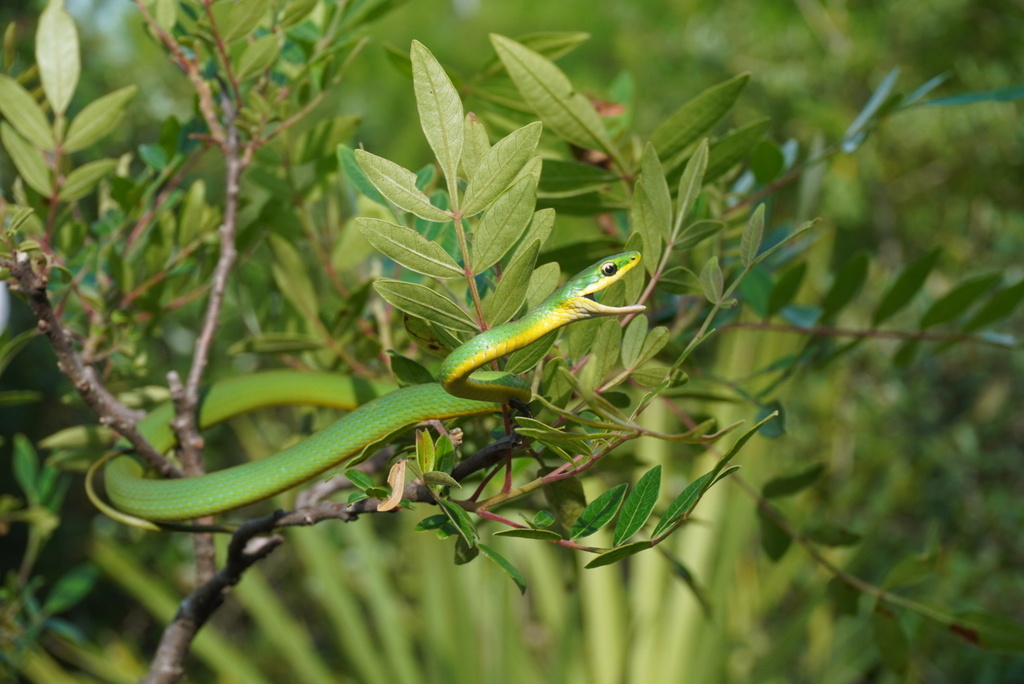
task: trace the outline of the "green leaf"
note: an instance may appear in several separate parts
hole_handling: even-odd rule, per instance
[[[274,64],[280,52],[280,37],[274,33],[270,33],[258,38],[246,46],[237,62],[236,77],[240,82],[263,72]]]
[[[479,121],[475,114],[471,112],[466,114],[464,119],[463,146],[461,161],[463,171],[467,181],[472,181],[479,165],[490,149],[490,140],[483,123]]]
[[[241,0],[235,3],[224,3],[226,15],[220,14],[217,26],[220,32],[220,37],[224,42],[229,43],[251,34],[264,18],[268,16],[271,4],[270,0]]]
[[[889,99],[890,94],[900,71],[899,68],[894,68],[885,76],[864,107],[846,131],[841,144],[842,153],[850,154],[857,149],[866,138],[868,133],[878,121],[876,116]]]
[[[51,192],[51,184],[50,173],[46,165],[43,155],[10,126],[5,122],[0,124],[0,140],[14,164],[19,174],[30,187],[44,197],[49,197]]]
[[[414,40],[410,50],[415,95],[422,129],[449,183],[449,187],[454,188],[459,163],[462,155],[464,136],[463,105],[458,93],[444,69],[428,49],[419,42]]]
[[[364,237],[379,251],[391,259],[405,267],[416,272],[442,279],[460,277],[464,275],[463,269],[444,250],[440,245],[427,239],[412,229],[380,219],[360,217],[355,220],[356,226]]]
[[[907,638],[896,616],[884,606],[878,605],[872,615],[872,638],[884,664],[893,671],[900,673],[905,672],[907,668],[909,647]]]
[[[743,73],[725,82],[707,89],[690,100],[674,113],[652,133],[651,140],[663,160],[670,160],[698,139],[724,117],[733,106],[749,79],[749,74]]]
[[[994,294],[975,314],[963,328],[963,332],[969,332],[989,325],[1012,314],[1024,298],[1024,279],[1015,284],[1007,287]]]
[[[436,462],[436,455],[433,441],[428,430],[417,430],[415,434],[415,444],[417,461],[420,471],[424,475],[433,470]]]
[[[676,497],[667,509],[652,534],[652,538],[657,538],[661,536],[677,521],[690,513],[698,502],[703,492],[710,483],[713,473],[709,472],[697,478],[685,487]]]
[[[562,537],[554,531],[542,529],[517,529],[504,530],[496,533],[494,536],[532,539],[547,541],[558,541]]]
[[[344,472],[344,476],[356,487],[361,490],[369,489],[376,486],[372,478],[366,473],[362,471],[354,469],[349,469]]]
[[[619,176],[598,166],[571,161],[554,159],[544,159],[543,171],[538,190],[538,196],[552,198],[572,197],[590,192],[602,190],[619,181]]]
[[[471,547],[475,546],[478,538],[478,533],[468,513],[460,506],[446,499],[438,499],[437,502],[449,520],[454,526],[463,540]]]
[[[387,203],[360,167],[351,148],[346,145],[338,145],[336,151],[340,166],[344,174],[358,191],[371,200],[383,206],[387,206]]]
[[[935,554],[911,554],[902,558],[888,570],[881,585],[884,589],[892,589],[898,587],[914,584],[924,579],[933,572],[935,564]]]
[[[653,544],[649,541],[639,541],[623,546],[618,547],[600,555],[596,558],[585,565],[585,569],[592,569],[608,565],[638,553],[647,549],[652,548]]]
[[[1003,616],[979,611],[973,611],[958,614],[949,628],[958,636],[972,644],[986,648],[1012,653],[1024,653],[1024,625]]]
[[[777,498],[791,495],[803,490],[815,483],[825,471],[827,466],[819,461],[794,474],[775,478],[767,482],[762,489],[762,496],[767,499]]]
[[[573,476],[545,484],[542,488],[546,499],[560,525],[567,531],[573,529],[581,514],[587,505],[581,479]],[[539,469],[538,477],[542,477],[550,473],[554,469],[549,467]]]
[[[70,201],[78,199],[90,193],[101,179],[113,171],[119,162],[115,159],[103,159],[88,163],[71,171],[67,176],[59,192],[59,199],[63,201]]]
[[[873,325],[877,326],[905,307],[923,286],[927,277],[935,266],[942,248],[935,248],[905,267],[883,296],[873,315]]]
[[[648,332],[648,322],[646,318],[642,316],[637,316],[626,326],[623,332],[621,355],[623,365],[627,368],[633,368],[640,363],[639,359],[643,344]]]
[[[702,188],[707,168],[709,156],[709,144],[705,137],[700,143],[689,159],[680,178],[677,194],[676,218],[673,233],[678,236],[684,221],[696,202]]]
[[[767,316],[772,316],[791,303],[799,290],[807,271],[807,262],[802,261],[782,273],[775,283],[769,296]]]
[[[33,403],[43,400],[44,395],[42,392],[31,390],[6,390],[0,392],[0,406],[15,406]]]
[[[64,0],[50,0],[40,17],[36,37],[36,58],[41,82],[48,101],[56,114],[63,115],[76,89],[81,69],[78,35],[72,16],[64,9]]]
[[[382,279],[374,282],[374,287],[381,297],[396,308],[408,314],[434,322],[446,328],[468,332],[478,332],[477,328],[468,314],[450,299],[430,288],[422,285],[386,279]]]
[[[401,386],[405,386],[435,382],[435,378],[424,366],[417,362],[392,350],[388,350],[388,354],[390,358],[392,373]]]
[[[618,511],[625,495],[627,486],[624,482],[605,492],[587,506],[578,517],[570,534],[570,538],[574,540],[594,534],[612,519]]]
[[[491,147],[481,160],[472,180],[467,187],[461,210],[464,216],[472,216],[486,209],[506,191],[526,164],[534,155],[539,140],[542,127],[540,123],[534,122],[514,131]]]
[[[1024,99],[1024,85],[1016,85],[992,90],[971,92],[929,100],[921,104],[931,106],[959,106],[987,102],[1006,102]]]
[[[685,251],[691,249],[705,240],[713,236],[725,228],[725,223],[721,221],[709,220],[700,220],[688,226],[674,243],[673,248],[676,251]]]
[[[416,187],[416,174],[391,161],[362,150],[356,150],[354,154],[356,161],[369,180],[383,196],[400,208],[428,221],[446,222],[452,219],[450,214],[432,205],[428,197]]]
[[[536,179],[527,175],[517,181],[497,198],[485,212],[473,234],[472,253],[473,270],[477,273],[482,272],[502,259],[520,239],[533,218],[536,194]]]
[[[864,251],[860,251],[846,261],[836,276],[832,286],[823,299],[821,319],[827,321],[841,311],[856,295],[862,287],[867,277],[869,262],[868,254]]]
[[[488,323],[491,328],[509,321],[522,307],[525,301],[525,295],[540,249],[540,243],[534,240],[528,248],[516,259],[509,266],[503,274],[486,308]]]
[[[484,544],[480,544],[479,547],[481,552],[501,568],[514,582],[523,595],[527,588],[527,584],[523,575],[508,561],[496,551],[492,548]]]
[[[752,214],[742,234],[740,250],[740,255],[742,263],[747,267],[751,267],[757,256],[763,238],[765,205],[761,202]]]
[[[326,345],[323,339],[300,333],[276,332],[266,332],[256,334],[233,344],[228,348],[227,353],[232,356],[245,353],[284,354],[321,349]]]
[[[719,265],[717,256],[712,256],[705,264],[700,275],[700,283],[704,296],[713,304],[721,301],[723,294],[724,283],[722,271]]]
[[[284,12],[280,20],[281,27],[286,29],[298,24],[317,8],[319,4],[319,0],[292,0],[285,5]]]
[[[749,155],[762,139],[770,124],[770,119],[765,118],[756,120],[741,127],[718,139],[709,148],[709,162],[705,175],[705,183],[715,180],[727,172]]]
[[[758,184],[766,185],[775,179],[785,166],[785,158],[779,146],[770,140],[764,139],[757,146],[751,154],[750,167]]]
[[[920,320],[919,327],[923,329],[951,320],[967,310],[973,303],[1001,280],[1001,273],[992,273],[971,277],[958,284],[943,296],[934,302],[925,312]]]
[[[766,513],[758,507],[757,511],[760,527],[762,548],[772,561],[778,561],[783,557],[792,544],[792,538]]]
[[[138,92],[137,86],[132,85],[117,90],[102,97],[87,105],[70,123],[64,145],[65,152],[74,152],[85,148],[102,139],[118,128],[128,103]]]
[[[92,589],[98,577],[98,573],[95,567],[90,565],[83,565],[75,568],[63,575],[54,585],[48,594],[42,609],[43,613],[50,615],[61,613],[71,608],[80,602]]]
[[[52,150],[55,144],[53,132],[44,112],[31,94],[15,80],[4,74],[0,74],[0,114],[23,136],[34,145],[45,150]]]
[[[861,542],[862,536],[843,528],[829,524],[819,524],[810,527],[804,530],[804,535],[813,542],[827,546],[851,546]]]
[[[26,499],[30,505],[37,505],[41,504],[39,492],[37,488],[37,481],[39,473],[39,461],[38,456],[31,442],[21,433],[15,435],[13,443],[13,460],[12,467],[14,478],[24,493]]]
[[[524,100],[548,128],[565,140],[585,149],[603,150],[613,157],[617,157],[617,151],[596,109],[584,95],[576,90],[568,78],[553,62],[515,41],[496,34],[491,34],[491,41],[497,53]]]
[[[271,233],[266,238],[274,257],[272,272],[275,281],[281,292],[290,303],[307,318],[314,319],[319,317],[319,302],[316,290],[309,276],[309,271],[302,256],[294,245],[278,235]]]
[[[660,489],[662,466],[658,464],[644,474],[624,502],[622,510],[615,527],[613,542],[613,546],[619,546],[643,527],[656,505]]]
[[[644,149],[641,167],[641,172],[646,196],[651,206],[653,227],[658,230],[664,238],[668,239],[672,231],[672,204],[670,190],[660,161],[653,145],[649,142]]]
[[[450,475],[442,471],[424,471],[421,477],[423,483],[429,485],[439,485],[447,487],[461,488],[462,485]]]
[[[643,263],[648,273],[653,274],[657,269],[663,249],[661,235],[653,202],[648,195],[644,181],[642,179],[635,184],[630,206],[630,224],[633,231],[640,235],[643,243],[642,252],[644,256]]]

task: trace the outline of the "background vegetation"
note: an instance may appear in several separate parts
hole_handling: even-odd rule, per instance
[[[264,206],[267,197],[292,198],[316,231],[296,231],[288,219],[267,213],[239,238],[248,249],[212,354],[211,378],[242,373],[272,362],[252,352],[257,329],[308,334],[309,316],[297,309],[265,266],[279,258],[263,240],[263,229],[326,251],[316,259],[345,269],[369,251],[344,242],[347,218],[376,211],[338,172],[334,144],[347,141],[415,170],[431,162],[402,53],[418,39],[455,75],[468,110],[490,112],[491,142],[531,117],[496,109],[471,78],[494,58],[488,32],[581,31],[592,36],[557,61],[576,86],[597,101],[622,104],[607,122],[644,140],[680,105],[709,87],[750,71],[750,82],[715,135],[765,116],[771,121],[753,168],[771,167],[772,149],[795,150],[797,162],[834,150],[824,163],[737,185],[738,170],[710,190],[709,218],[727,217],[729,229],[682,262],[698,272],[711,254],[731,256],[754,199],[767,199],[769,234],[820,216],[813,241],[739,289],[740,308],[684,366],[691,379],[673,403],[686,417],[752,421],[779,407],[785,426],[748,443],[738,458],[744,481],[785,516],[762,516],[738,479],[715,487],[672,543],[603,569],[583,570],[591,557],[529,540],[494,540],[530,584],[524,598],[498,567],[480,561],[453,567],[451,544],[414,530],[420,512],[291,531],[286,546],[248,575],[197,642],[189,673],[208,681],[643,681],[857,681],[998,682],[1024,679],[1020,626],[988,621],[980,649],[963,630],[875,599],[876,587],[952,614],[980,611],[1019,619],[1022,585],[1024,397],[1019,313],[958,335],[1000,291],[1012,312],[1024,248],[1024,130],[1019,99],[1024,17],[1017,2],[931,2],[605,2],[447,2],[350,4],[381,12],[350,28],[367,37],[314,117],[359,116],[325,137],[324,153],[286,185],[255,170],[242,185],[249,206]],[[19,514],[33,499],[8,464],[16,432],[36,443],[60,429],[93,421],[58,373],[45,341],[36,338],[3,370],[2,389],[22,392],[0,414],[4,445],[2,479],[4,532],[5,597],[0,634],[6,672],[35,681],[132,681],[144,672],[162,628],[192,583],[191,543],[181,535],[141,535],[96,515],[81,493],[81,475],[62,475],[67,500],[52,513]],[[152,183],[178,142],[166,121],[198,122],[193,90],[127,4],[67,1],[81,35],[83,72],[69,112],[129,84],[139,88],[116,131],[75,158],[77,164],[132,152],[135,177]],[[109,370],[119,391],[164,384],[169,367],[183,372],[202,314],[201,299],[130,340]],[[586,483],[590,497],[662,464],[666,475],[659,509],[721,454],[652,440],[638,442]],[[936,250],[935,264],[911,302],[882,328],[910,333],[960,283],[987,282],[966,310],[933,329],[944,341],[912,345],[874,330],[879,306],[903,269]],[[329,416],[300,412],[241,422],[209,436],[213,451],[266,453]],[[840,146],[880,83],[906,94],[941,74],[947,79],[926,97],[954,100],[887,113],[859,145]],[[3,68],[16,75],[34,61],[33,40],[42,2],[0,6],[0,25],[17,25]],[[215,228],[223,202],[223,158],[208,152],[189,164],[186,183],[205,181],[204,227]],[[597,236],[595,217],[563,207],[545,253]],[[35,325],[27,308],[14,297],[6,341]],[[783,282],[795,284],[787,313],[758,315]],[[216,262],[214,244],[200,246],[196,287]],[[4,159],[0,187],[12,203],[15,169]],[[317,304],[328,321],[344,303],[327,293]],[[648,419],[671,432],[679,417],[666,408]],[[831,296],[837,305],[832,320],[807,318]],[[823,564],[871,584],[854,592]],[[291,360],[314,366],[325,359],[290,350]],[[57,451],[65,467],[81,467],[82,459]],[[872,331],[863,338],[835,335],[837,330]],[[745,205],[733,213],[726,192]],[[310,267],[319,286],[328,274]]]

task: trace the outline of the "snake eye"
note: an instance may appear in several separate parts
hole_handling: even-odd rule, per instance
[[[608,277],[613,276],[618,270],[617,265],[613,262],[606,262],[600,267],[600,271],[604,277]]]

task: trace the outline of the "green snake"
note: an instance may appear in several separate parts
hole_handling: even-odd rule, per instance
[[[383,384],[324,374],[283,371],[260,373],[214,383],[202,399],[197,422],[203,428],[233,416],[264,407],[289,404],[311,404],[354,409],[332,425],[267,458],[191,478],[165,479],[144,477],[144,468],[133,456],[121,455],[106,463],[104,477],[107,494],[115,509],[102,505],[106,512],[126,521],[175,522],[221,513],[259,501],[301,484],[333,468],[356,461],[372,446],[383,444],[397,434],[423,422],[500,411],[502,404],[531,401],[531,386],[516,374],[476,370],[504,355],[528,345],[549,332],[577,320],[642,312],[643,305],[615,307],[595,302],[593,295],[614,283],[641,260],[639,252],[628,252],[605,258],[576,275],[521,319],[486,330],[455,349],[443,360],[437,382],[406,387],[384,393]],[[150,413],[137,428],[161,453],[172,448],[177,441],[168,423],[174,410],[167,404]]]

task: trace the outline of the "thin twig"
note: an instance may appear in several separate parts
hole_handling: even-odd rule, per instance
[[[24,294],[31,309],[38,322],[37,326],[49,339],[58,359],[58,366],[62,373],[71,380],[76,390],[86,403],[98,415],[100,423],[113,429],[130,442],[138,454],[150,465],[165,477],[181,477],[183,473],[154,448],[135,427],[142,415],[131,410],[110,393],[99,379],[94,369],[83,360],[80,352],[76,350],[70,331],[64,327],[51,304],[47,290],[49,270],[45,264],[36,270],[28,253],[16,251],[14,260],[0,260],[0,265],[8,268],[20,291]]]

